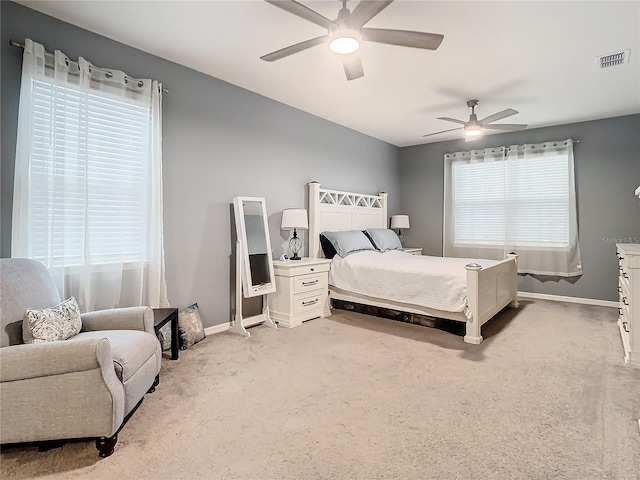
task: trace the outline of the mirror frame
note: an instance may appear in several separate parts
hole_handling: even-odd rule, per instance
[[[249,298],[275,292],[276,288],[275,284],[273,262],[267,217],[266,204],[266,199],[259,197],[239,197],[233,199],[234,210],[237,241],[240,242],[239,248],[236,248],[236,255],[241,255],[241,272],[244,297]],[[257,285],[252,285],[248,246],[243,202],[259,202],[263,223],[263,227],[265,235],[266,252],[270,282]]]

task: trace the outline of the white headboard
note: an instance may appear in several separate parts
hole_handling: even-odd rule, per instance
[[[324,189],[320,188],[320,183],[312,182],[308,184],[309,190],[309,257],[314,258],[324,257],[320,243],[319,236],[322,231],[362,230],[368,228],[388,228],[387,207],[387,193],[382,192],[378,195],[363,194]]]

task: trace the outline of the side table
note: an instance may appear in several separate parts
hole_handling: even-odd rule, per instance
[[[281,261],[277,260],[273,262],[276,287],[276,292],[268,294],[268,305],[271,318],[283,327],[290,328],[300,326],[304,321],[319,317],[327,317],[331,315],[328,298],[328,275],[330,260],[323,258],[303,258],[299,260],[291,260]]]
[[[178,333],[178,308],[153,308],[154,318],[154,327],[156,334],[166,323],[171,322],[171,360],[177,360],[179,356],[178,349],[179,342]]]

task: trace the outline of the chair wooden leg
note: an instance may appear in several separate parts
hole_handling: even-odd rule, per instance
[[[110,456],[114,452],[114,448],[117,442],[117,433],[110,437],[101,437],[96,440],[96,447],[99,452],[99,456],[103,458]]]
[[[147,393],[151,393],[155,392],[156,385],[157,386],[158,386],[160,381],[159,380],[159,373],[155,378],[154,382],[151,387],[148,391]]]

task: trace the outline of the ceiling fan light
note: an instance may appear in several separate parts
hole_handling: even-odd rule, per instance
[[[468,136],[477,136],[482,135],[483,131],[481,127],[477,125],[471,125],[466,127],[465,128],[465,134]]]
[[[331,37],[329,47],[334,53],[341,54],[350,54],[356,52],[359,48],[360,43],[359,40],[359,36],[356,32],[346,31],[336,31]]]

